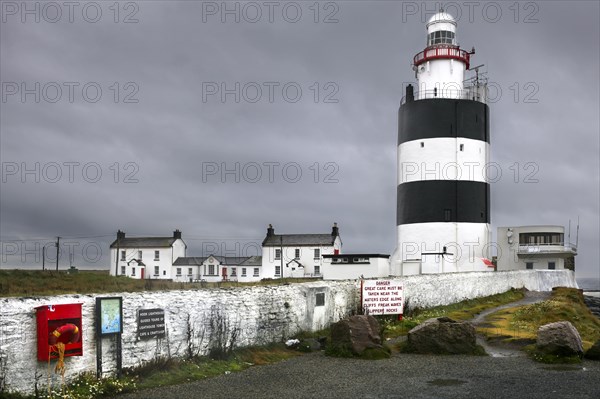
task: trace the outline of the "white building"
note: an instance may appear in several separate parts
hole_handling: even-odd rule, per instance
[[[324,280],[338,280],[367,278],[388,277],[390,274],[389,265],[390,267],[389,259],[390,255],[380,254],[356,254],[331,254],[323,255],[322,275]]]
[[[207,257],[181,257],[175,260],[172,266],[171,273],[173,280],[183,282],[204,281],[209,282],[232,281],[246,282],[259,281],[262,277],[262,259],[260,256],[242,257],[227,257],[211,255]]]
[[[497,231],[497,270],[501,271],[508,270],[547,269],[574,269],[574,257],[577,253],[576,245],[569,243],[569,237],[565,240],[563,226],[547,226],[527,226],[499,227]]]
[[[335,222],[330,233],[320,234],[275,234],[273,226],[269,225],[266,236],[262,244],[262,276],[268,278],[281,278],[318,277],[322,276],[323,255],[340,254],[342,243],[337,225]]]
[[[171,279],[171,268],[176,259],[180,257],[185,257],[187,246],[181,237],[181,231],[175,230],[172,237],[126,237],[124,232],[119,230],[117,234],[117,238],[110,246],[110,275],[121,275],[139,279]]]

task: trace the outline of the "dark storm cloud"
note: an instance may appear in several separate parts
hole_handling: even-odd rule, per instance
[[[72,183],[65,176],[55,183],[32,181],[32,176],[11,175],[1,184],[1,233],[3,241],[42,237],[111,235],[96,239],[106,247],[119,227],[129,234],[165,235],[179,227],[188,238],[189,254],[199,254],[206,240],[233,242],[247,240],[261,241],[268,223],[274,223],[277,232],[328,232],[333,222],[339,222],[346,251],[393,252],[395,244],[397,110],[405,83],[415,81],[410,60],[425,45],[425,28],[420,13],[423,2],[335,2],[337,23],[321,23],[335,8],[321,8],[317,24],[309,3],[299,3],[304,14],[298,23],[287,22],[276,10],[272,24],[264,16],[259,22],[221,23],[220,15],[203,15],[203,2],[136,2],[138,23],[120,23],[134,9],[121,9],[118,24],[105,3],[101,21],[89,24],[77,13],[74,23],[23,22],[9,14],[1,25],[1,82],[76,82],[75,99],[35,103],[29,95],[23,105],[18,94],[0,104],[1,162],[22,165],[79,162]],[[578,274],[598,274],[599,152],[598,3],[559,2],[534,2],[538,11],[520,3],[517,21],[509,3],[478,3],[470,21],[466,4],[456,2],[462,9],[458,35],[462,48],[477,47],[473,65],[485,64],[488,80],[503,92],[490,106],[492,125],[491,160],[499,164],[504,174],[492,187],[492,226],[516,224],[566,224],[580,217]],[[265,166],[257,183],[243,175],[238,183],[233,175],[206,175],[206,166],[233,167],[278,162],[272,183]],[[258,102],[250,103],[251,90],[236,103],[230,94],[223,103],[219,94],[206,96],[207,87],[233,86],[256,82],[264,91]],[[82,98],[82,86],[92,81],[102,88],[102,98],[94,104]],[[287,82],[302,87],[302,97],[296,102],[287,101],[280,90]],[[102,178],[96,182],[80,170],[90,162],[101,168]],[[294,176],[281,173],[284,165],[298,164],[303,177],[293,184]],[[525,183],[528,163],[536,164],[535,182]],[[270,103],[264,82],[278,82]],[[492,22],[494,4],[502,9],[498,22]],[[416,5],[417,15],[405,12]],[[490,4],[487,17],[481,10]],[[427,3],[428,11],[438,5]]]

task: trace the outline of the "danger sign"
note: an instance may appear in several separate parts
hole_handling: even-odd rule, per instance
[[[373,315],[402,314],[404,302],[403,282],[394,280],[364,280],[361,285],[362,287],[362,305],[366,314]]]

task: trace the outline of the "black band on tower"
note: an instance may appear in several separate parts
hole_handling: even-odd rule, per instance
[[[451,180],[426,180],[400,184],[397,189],[397,225],[415,223],[440,222],[455,222],[490,223],[490,187],[488,183],[473,181]]]
[[[414,140],[444,137],[461,137],[489,142],[489,107],[485,104],[477,101],[469,100],[441,99],[425,99],[416,101],[408,101],[401,106],[399,110],[398,144]]]

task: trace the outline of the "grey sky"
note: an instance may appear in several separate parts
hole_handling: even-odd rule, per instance
[[[392,253],[395,245],[397,111],[405,83],[415,81],[410,60],[425,47],[425,21],[441,3],[455,16],[460,12],[458,39],[464,49],[476,48],[473,65],[485,64],[488,80],[503,93],[491,105],[491,160],[499,165],[503,175],[492,186],[492,226],[502,225],[557,224],[567,226],[571,218],[574,242],[576,219],[580,216],[578,276],[599,276],[599,153],[599,2],[426,2],[357,1],[315,2],[227,2],[228,9],[239,8],[239,23],[235,14],[222,15],[223,2],[167,1],[121,2],[118,16],[112,2],[80,2],[69,21],[69,8],[62,3],[26,2],[40,16],[25,13],[21,2],[2,2],[0,65],[2,96],[0,115],[2,176],[0,214],[3,257],[0,267],[23,266],[20,255],[61,235],[76,243],[75,264],[108,268],[108,244],[120,228],[130,235],[170,235],[175,228],[181,229],[190,255],[201,255],[211,244],[241,256],[261,242],[269,222],[278,233],[329,232],[333,222],[339,223],[345,251]],[[98,243],[104,257],[90,264],[80,248],[91,242]],[[232,168],[240,164],[240,182],[234,174],[205,174],[215,166]],[[233,94],[209,93],[222,84],[233,90],[239,81],[239,103]],[[35,169],[39,165],[39,183],[35,172],[22,176],[22,168]],[[68,82],[73,82],[73,102],[69,102]],[[98,86],[103,96],[93,103]],[[63,255],[60,265],[68,266],[68,256]],[[255,164],[261,166],[262,176],[257,178]],[[259,8],[263,16],[251,23]],[[269,101],[269,84],[273,89],[273,102]],[[61,177],[56,176],[56,164],[61,165]],[[23,88],[34,91],[22,98]],[[62,95],[57,99],[56,85],[61,87]],[[270,182],[268,162],[274,173]],[[24,264],[34,263],[29,254]],[[69,161],[74,173],[70,182]],[[303,93],[295,99],[298,86]]]

